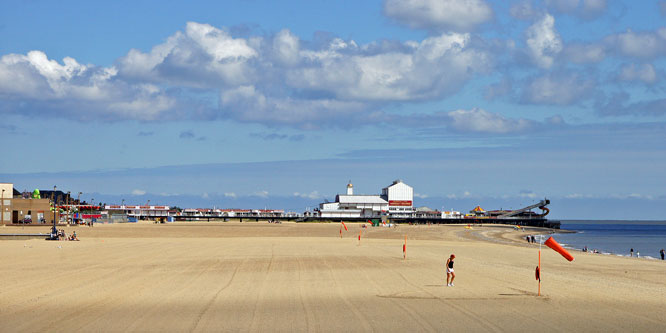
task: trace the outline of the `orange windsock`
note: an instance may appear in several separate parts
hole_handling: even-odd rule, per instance
[[[547,246],[561,254],[561,255],[569,261],[573,261],[574,257],[558,243],[551,237],[550,237],[543,243]]]
[[[341,222],[343,227],[344,227],[345,231],[348,231],[348,229],[345,223],[343,222]]]

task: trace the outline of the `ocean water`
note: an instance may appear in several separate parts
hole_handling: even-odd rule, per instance
[[[640,257],[660,258],[659,250],[666,247],[666,221],[562,221],[561,229],[576,231],[575,233],[553,235],[557,242],[568,248],[580,250],[586,245],[589,252],[595,249],[602,253],[629,256],[631,247],[634,249],[634,257],[640,252]]]

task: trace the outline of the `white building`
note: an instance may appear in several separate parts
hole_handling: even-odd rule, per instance
[[[413,205],[413,188],[399,180],[395,180],[392,184],[382,189],[382,193],[381,197],[388,202],[389,208],[389,214],[392,216],[402,216],[407,217],[415,212]]]
[[[319,209],[321,217],[360,218],[364,218],[379,217],[383,215],[397,216],[409,216],[415,212],[413,205],[413,188],[405,184],[399,180],[395,180],[393,184],[383,189],[381,195],[354,195],[351,181],[347,186],[347,195],[336,194],[335,202],[325,203],[321,203]]]
[[[135,218],[138,220],[145,219],[149,219],[151,220],[159,218],[165,218],[169,216],[170,206],[149,206],[141,205],[143,206],[133,205],[106,205],[104,208],[108,215],[112,215],[121,214],[131,218]]]

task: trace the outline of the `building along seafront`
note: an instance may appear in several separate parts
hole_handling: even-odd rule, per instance
[[[383,216],[400,217],[408,217],[415,213],[413,202],[413,188],[400,180],[395,180],[392,184],[382,189],[381,195],[354,195],[353,184],[349,181],[346,194],[340,194],[336,195],[335,202],[324,202],[319,205],[319,216],[326,218],[375,218]]]

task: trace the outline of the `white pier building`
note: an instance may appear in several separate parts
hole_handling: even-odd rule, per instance
[[[319,213],[321,217],[358,218],[374,218],[383,216],[408,216],[415,212],[413,205],[413,188],[405,184],[400,180],[396,180],[390,185],[383,189],[381,195],[355,195],[353,189],[351,182],[347,185],[347,190],[346,194],[340,194],[336,195],[335,202],[327,202],[319,204]]]

